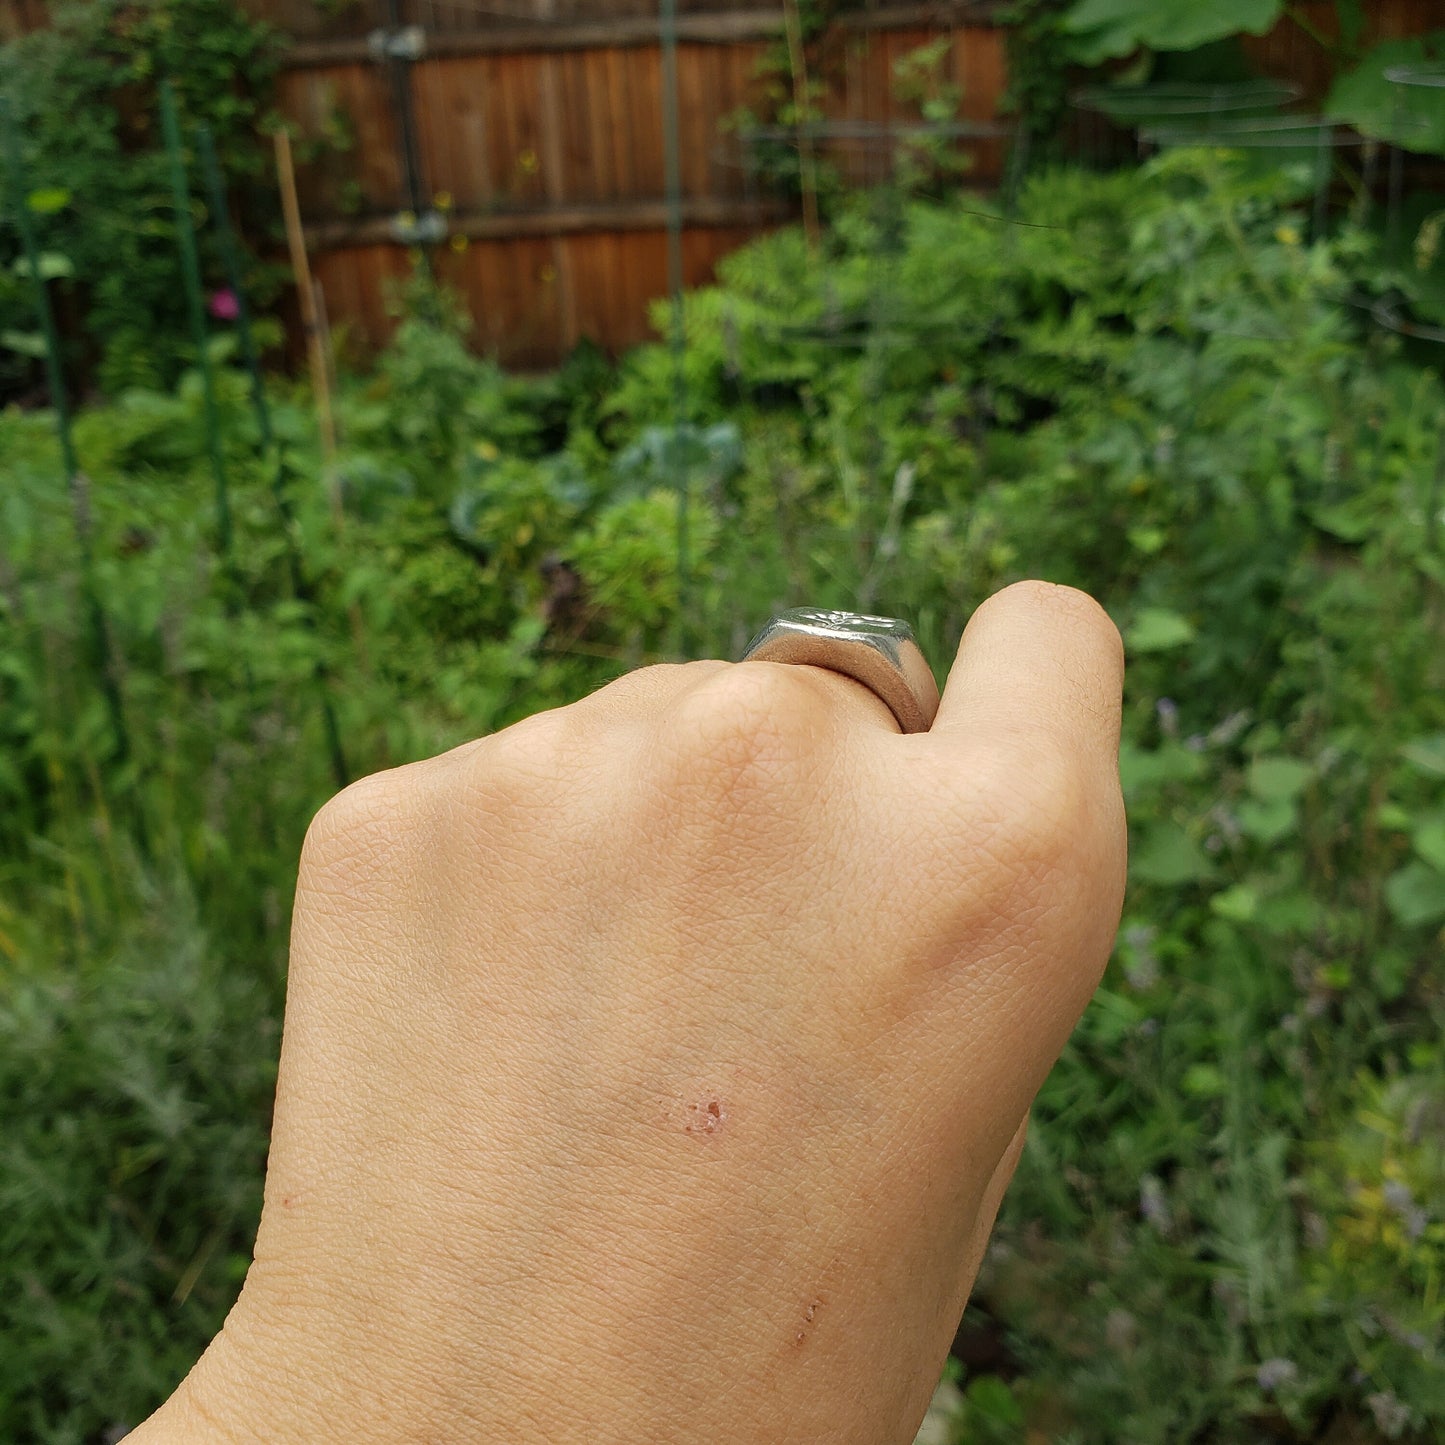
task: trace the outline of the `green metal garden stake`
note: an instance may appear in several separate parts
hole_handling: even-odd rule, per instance
[[[236,328],[243,360],[249,375],[252,401],[263,451],[269,451],[272,444],[271,423],[242,275],[239,249],[231,222],[224,181],[219,165],[212,134],[208,125],[198,125],[195,132],[198,153],[205,182],[211,217],[214,224],[229,287],[236,303]]]
[[[1311,229],[1311,240],[1317,243],[1325,238],[1329,193],[1332,170],[1333,136],[1332,127],[1322,123],[1317,134],[1314,177],[1315,182]]]
[[[670,334],[673,374],[673,459],[676,470],[677,502],[676,540],[678,583],[676,650],[685,658],[688,652],[690,631],[688,621],[690,602],[689,514],[690,466],[685,459],[681,435],[686,413],[685,338],[682,237],[683,224],[679,138],[679,108],[677,58],[677,0],[660,0],[660,32],[664,157],[667,218],[667,266],[671,305]]]
[[[170,160],[173,200],[191,330],[202,378],[208,450],[215,484],[215,502],[219,550],[224,557],[230,554],[232,531],[227,480],[222,452],[212,370],[209,359],[202,287],[189,190],[173,88],[168,80],[160,82],[159,95],[163,134]]]
[[[23,182],[23,164],[19,140],[8,98],[0,94],[0,123],[3,127],[7,174],[13,210],[30,274],[34,302],[41,325],[46,348],[47,382],[56,419],[58,438],[68,485],[79,472],[71,434],[68,398],[64,383],[58,335],[48,293],[40,267],[40,252],[27,200],[27,189]],[[88,551],[88,536],[82,540],[83,549]]]
[[[125,717],[116,658],[104,609],[95,583],[92,532],[87,491],[74,448],[58,333],[41,268],[41,255],[27,199],[28,194],[19,137],[9,100],[0,94],[0,130],[3,134],[5,184],[0,192],[8,191],[30,274],[34,303],[46,344],[47,377],[81,564],[81,588],[89,626],[93,665],[98,676],[110,718],[118,762],[126,763],[133,753]],[[136,841],[143,856],[149,856],[147,828],[137,798]]]

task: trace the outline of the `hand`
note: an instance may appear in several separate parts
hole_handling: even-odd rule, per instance
[[[996,595],[972,617],[931,733],[903,737],[873,693],[831,672],[779,664],[706,662],[641,669],[587,698],[431,760],[362,780],[321,810],[303,848],[271,1156],[255,1262],[224,1330],[174,1398],[133,1437],[139,1442],[220,1440],[748,1445],[907,1445],[922,1418],[1021,1147],[1029,1105],[1096,984],[1118,923],[1124,876],[1123,816],[1117,772],[1122,650],[1107,616],[1083,594],[1030,582]]]

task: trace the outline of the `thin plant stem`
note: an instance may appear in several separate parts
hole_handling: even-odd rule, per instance
[[[191,331],[202,381],[207,448],[214,481],[218,547],[223,559],[231,554],[232,528],[227,477],[221,443],[213,375],[208,350],[202,286],[191,201],[173,86],[165,79],[158,88],[163,134],[169,157],[177,235]]]

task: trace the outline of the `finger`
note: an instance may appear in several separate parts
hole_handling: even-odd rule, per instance
[[[1051,739],[1069,760],[1117,772],[1124,653],[1117,629],[1099,604],[1079,590],[1030,580],[1004,589],[979,606],[967,626],[929,736],[948,743],[996,742],[1006,747],[1035,745],[1041,736]]]

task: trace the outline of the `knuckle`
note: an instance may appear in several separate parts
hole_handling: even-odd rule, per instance
[[[663,720],[663,746],[683,780],[704,788],[770,787],[797,777],[815,752],[820,722],[818,693],[789,666],[780,664],[742,664],[706,676],[698,685],[678,698]]]
[[[414,812],[417,792],[417,765],[363,777],[336,794],[318,810],[307,830],[301,853],[302,874],[324,873],[340,867],[351,867],[387,852],[404,833]]]
[[[507,823],[521,813],[534,811],[551,797],[569,765],[575,765],[581,748],[568,709],[557,709],[530,716],[480,741],[463,761],[460,785],[449,788],[449,794],[471,813]]]

